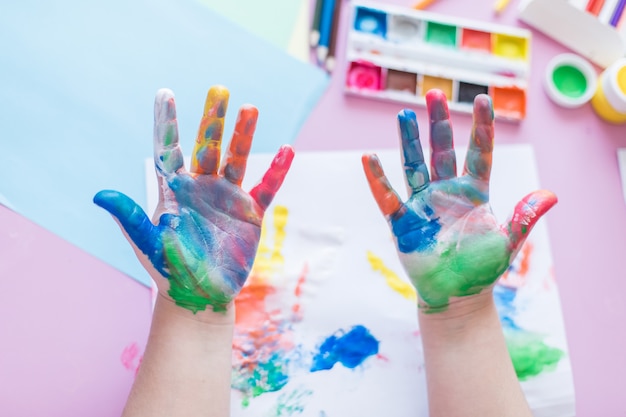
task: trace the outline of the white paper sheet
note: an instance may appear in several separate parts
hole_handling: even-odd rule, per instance
[[[266,215],[261,253],[257,258],[251,281],[262,279],[272,292],[261,304],[241,306],[263,310],[256,329],[270,329],[261,336],[238,334],[236,340],[253,340],[249,352],[236,345],[233,369],[233,416],[348,416],[427,416],[426,387],[415,301],[392,289],[392,285],[410,287],[397,257],[387,224],[372,197],[361,166],[361,152],[341,152],[297,153],[290,172]],[[545,220],[541,219],[506,278],[506,285],[497,285],[496,296],[508,342],[514,344],[521,339],[534,337],[534,343],[546,351],[532,363],[550,362],[546,358],[556,353],[560,358],[553,365],[524,378],[521,384],[536,417],[575,416],[573,381],[557,287],[554,275]],[[491,187],[491,202],[497,218],[504,223],[519,198],[540,187],[531,146],[514,146],[497,146],[494,153]],[[347,334],[356,337],[342,346],[363,359],[356,367],[338,360],[330,370],[313,370],[323,342]],[[399,152],[386,150],[378,153],[388,177],[398,192],[405,195]],[[244,188],[249,189],[258,181],[269,165],[273,155],[250,155]],[[156,183],[151,162],[147,162],[149,201],[156,203]],[[378,352],[364,351],[368,346],[354,328],[377,342]],[[456,149],[459,165],[464,161],[465,149]],[[244,332],[251,327],[249,323],[238,325],[238,331]],[[280,215],[273,214],[276,207],[283,210]],[[332,365],[333,351],[327,357]],[[338,352],[335,360],[347,352]],[[374,268],[373,259],[380,263]]]

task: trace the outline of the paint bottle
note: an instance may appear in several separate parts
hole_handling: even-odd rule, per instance
[[[597,75],[592,65],[586,60],[578,55],[571,53],[564,53],[553,57],[547,65],[544,87],[547,94],[556,104],[566,108],[575,108],[583,105],[591,100],[597,89]]]
[[[591,101],[593,107],[597,114],[603,119],[608,122],[618,124],[626,123],[626,58],[621,58],[603,71],[600,77],[596,91]]]

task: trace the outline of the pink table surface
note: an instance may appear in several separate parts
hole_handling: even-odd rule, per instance
[[[148,336],[151,313],[151,294],[149,289],[119,272],[115,269],[4,207],[0,205],[0,416],[25,417],[43,416],[52,417],[75,416],[105,417],[120,416]]]
[[[626,416],[626,401],[624,397],[626,366],[626,270],[622,262],[626,257],[626,206],[622,194],[616,154],[616,148],[626,147],[626,126],[609,125],[598,118],[589,104],[577,109],[563,109],[554,104],[545,94],[541,83],[546,65],[553,55],[569,51],[533,29],[531,87],[529,93],[527,118],[519,125],[503,122],[496,124],[496,145],[527,143],[534,145],[542,187],[555,191],[560,201],[546,218],[551,242],[556,277],[559,287],[575,383],[577,417]],[[344,59],[348,9],[345,3],[337,54],[339,59],[330,87],[303,127],[296,143],[296,151],[394,148],[398,146],[395,115],[403,105],[345,96],[342,92],[346,67]],[[493,12],[494,0],[439,0],[429,7],[428,11],[529,28],[516,18],[519,1],[512,1],[502,15],[496,17]],[[452,118],[456,146],[467,146],[471,124],[471,116],[454,113]],[[424,108],[415,107],[418,120],[427,121]],[[411,0],[392,0],[385,4],[412,5]],[[424,122],[421,128],[422,138],[427,138],[427,126]]]
[[[145,345],[150,319],[149,290],[117,271],[0,205],[0,279],[0,414],[9,416],[119,416],[131,385],[138,358],[128,348],[136,347],[140,353]],[[626,255],[626,207],[621,192],[615,149],[626,145],[626,128],[607,125],[597,118],[589,106],[573,110],[558,109],[544,94],[540,81],[547,60],[566,49],[535,31],[532,49],[533,82],[530,91],[528,116],[520,125],[498,123],[496,144],[532,143],[535,149],[542,186],[557,192],[560,202],[546,218],[551,239],[556,275],[559,285],[575,381],[578,417],[609,417],[626,415],[623,390],[626,371],[626,331],[622,323],[626,322],[626,282],[619,258]],[[338,66],[333,75],[330,87],[303,127],[296,142],[297,151],[313,150],[376,149],[397,147],[395,116],[401,105],[343,96],[342,89],[347,14],[343,13],[338,49]],[[440,0],[430,7],[432,11],[470,18],[516,25],[516,1],[512,1],[502,16],[493,17],[491,0],[470,1]],[[453,114],[457,146],[466,146],[471,120],[467,115]],[[419,120],[425,120],[425,110],[415,107]],[[395,0],[388,2],[408,6],[409,0]]]

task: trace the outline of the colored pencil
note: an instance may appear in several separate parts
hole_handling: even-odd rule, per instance
[[[616,27],[619,29],[621,29],[624,27],[626,27],[626,13],[622,13],[622,15],[618,22]]]
[[[319,42],[320,36],[320,27],[321,17],[324,0],[316,0],[311,29],[310,36],[310,46],[313,48],[317,47]]]
[[[334,10],[336,1],[342,1],[340,0],[325,0],[323,3],[320,25],[320,37],[317,49],[317,60],[319,65],[324,65],[328,53]]]
[[[596,16],[598,16],[604,4],[604,0],[589,0],[584,10]]]
[[[422,0],[414,5],[413,8],[418,10],[422,10],[425,9],[435,2],[435,0]]]
[[[597,17],[602,23],[609,24],[615,9],[618,4],[618,0],[605,0],[603,5]]]
[[[497,0],[494,6],[494,10],[496,14],[501,14],[510,2],[510,0]]]
[[[617,27],[623,14],[625,6],[626,6],[626,0],[620,0],[615,8],[610,20],[610,25],[614,27]]]
[[[332,72],[334,68],[335,64],[335,57],[337,41],[339,26],[340,22],[341,8],[342,0],[336,0],[334,9],[333,14],[333,18],[329,42],[328,54],[326,58],[325,65],[328,72]]]

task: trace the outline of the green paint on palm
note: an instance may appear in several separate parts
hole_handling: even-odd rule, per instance
[[[535,333],[531,333],[514,330],[512,331],[504,332],[509,353],[519,380],[524,380],[536,376],[545,371],[553,370],[564,355],[564,352],[557,348],[551,347],[544,343],[541,336]]]
[[[416,285],[421,298],[428,306],[425,312],[432,313],[445,311],[448,306],[450,297],[462,297],[480,293],[483,289],[493,284],[508,266],[510,253],[505,236],[497,233],[487,233],[480,236],[474,236],[449,244],[441,253],[439,258],[433,262],[432,266],[425,269],[421,265]]]
[[[164,255],[170,266],[170,288],[168,293],[178,305],[194,312],[205,310],[210,304],[215,312],[224,312],[231,299],[225,293],[214,285],[210,277],[206,262],[202,262],[201,256],[192,253],[190,249],[174,240],[168,243],[168,239],[164,239]],[[190,259],[198,259],[195,263],[190,262]]]

